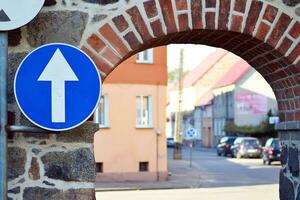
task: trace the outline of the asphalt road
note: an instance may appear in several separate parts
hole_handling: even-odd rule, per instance
[[[169,199],[178,200],[207,199],[211,200],[228,199],[232,200],[239,199],[239,200],[268,199],[274,200],[278,199],[278,184],[280,164],[276,163],[270,166],[263,165],[261,159],[235,159],[227,157],[217,157],[215,150],[203,149],[193,150],[192,168],[190,168],[189,154],[189,149],[183,150],[183,160],[175,161],[172,158],[172,149],[169,149],[168,154],[169,159],[168,164],[168,168],[171,175],[168,181],[163,182],[137,183],[133,182],[127,183],[97,183],[96,188],[103,191],[97,192],[97,199],[102,200],[118,200],[116,199],[131,200],[139,199],[148,200],[160,200]],[[123,190],[121,191],[105,191],[106,190]],[[143,191],[140,190],[147,189]]]
[[[193,165],[190,171],[195,175],[192,177],[199,176],[200,178],[198,187],[219,187],[242,186],[260,185],[273,184],[278,184],[279,177],[280,163],[273,163],[271,166],[263,165],[261,159],[238,159],[226,157],[218,157],[214,150],[209,150],[204,149],[200,150],[193,150]],[[169,169],[174,172],[174,176],[185,176],[188,172],[186,167],[186,173],[182,173],[182,172],[178,166],[171,158],[169,161]],[[181,164],[181,167],[185,161],[185,166],[188,166],[189,154],[188,148],[184,152],[184,159]],[[168,153],[170,158],[172,154],[172,149]],[[171,177],[171,180],[175,178],[176,177]]]

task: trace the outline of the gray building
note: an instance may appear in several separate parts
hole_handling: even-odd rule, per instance
[[[259,73],[248,65],[245,61],[240,61],[220,80],[213,90],[214,99],[213,100],[213,137],[214,145],[216,145],[221,137],[225,136],[224,127],[227,122],[231,122],[238,126],[256,126],[262,123],[262,121],[266,120],[268,111],[272,110],[273,114],[277,112],[277,102],[275,96],[271,87]]]
[[[213,140],[213,144],[216,145],[221,137],[225,135],[224,128],[226,122],[233,122],[234,120],[234,96],[234,91],[229,91],[227,92],[221,93],[215,96],[214,95],[212,111],[213,115],[213,131],[214,135]]]

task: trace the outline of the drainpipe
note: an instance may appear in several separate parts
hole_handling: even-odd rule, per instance
[[[157,181],[161,180],[160,179],[159,170],[159,136],[161,133],[160,129],[158,127],[156,130],[156,153],[157,151],[156,156],[156,168],[157,174],[156,172],[157,177]]]
[[[157,126],[156,131],[156,170],[157,180],[158,182],[160,178],[159,173],[159,137],[161,133],[161,131],[159,125],[159,83],[157,83],[157,89],[156,108],[157,117],[156,124],[157,122],[156,128]]]

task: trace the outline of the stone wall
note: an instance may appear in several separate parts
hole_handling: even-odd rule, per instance
[[[67,199],[91,200],[95,199],[95,195],[94,182],[96,177],[96,173],[93,147],[94,133],[99,130],[99,125],[87,122],[77,128],[69,131],[54,133],[9,133],[8,148],[8,200],[62,200]],[[35,48],[41,45],[52,42],[62,42],[71,44],[76,46],[80,46],[83,35],[86,30],[88,23],[95,23],[100,20],[105,18],[106,15],[98,14],[91,14],[89,3],[82,1],[46,0],[45,6],[35,20],[22,28],[9,32],[9,50],[8,61],[9,65],[8,78],[8,120],[10,125],[24,125],[33,126],[21,113],[17,106],[14,96],[13,89],[14,75],[22,59],[31,51]]]
[[[64,199],[70,199],[91,200],[95,199],[94,183],[96,175],[95,170],[95,163],[93,151],[93,138],[94,134],[98,129],[98,125],[88,122],[79,127],[70,131],[55,134],[49,133],[21,134],[23,133],[10,134],[8,146],[8,200],[18,199],[31,200],[53,199],[57,200]]]

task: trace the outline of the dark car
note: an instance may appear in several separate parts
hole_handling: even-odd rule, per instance
[[[271,138],[269,139],[268,139],[263,150],[263,164],[266,164],[271,165],[272,162],[276,161],[280,161],[281,151],[281,147],[279,139],[275,138]]]
[[[172,148],[173,148],[175,144],[174,139],[175,138],[167,138],[167,147]]]
[[[220,142],[217,146],[217,155],[219,156],[223,155],[222,156],[232,155],[231,147],[233,144],[236,138],[237,137],[233,137],[228,136],[221,138]]]
[[[261,157],[262,149],[257,138],[249,137],[238,137],[235,141],[232,147],[231,146],[231,150],[233,153],[233,157],[238,158],[251,158],[255,157],[257,158]]]

